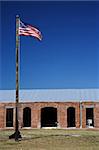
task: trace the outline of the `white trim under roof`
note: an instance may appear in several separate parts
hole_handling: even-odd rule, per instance
[[[72,101],[73,102],[88,101],[92,101],[99,102],[99,89],[24,89],[20,90],[20,102],[68,102]],[[0,90],[0,102],[15,102],[15,90]]]

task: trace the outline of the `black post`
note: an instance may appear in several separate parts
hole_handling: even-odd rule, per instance
[[[19,16],[16,16],[16,102],[15,117],[15,133],[9,136],[9,139],[15,138],[15,141],[18,141],[20,137],[21,138],[22,138],[20,134],[19,128],[18,113],[19,98],[19,41],[20,43],[19,38],[19,25],[20,21]]]
[[[15,139],[17,142],[18,138],[19,130],[18,115],[18,111],[19,97],[19,16],[16,16],[16,110],[15,125]]]

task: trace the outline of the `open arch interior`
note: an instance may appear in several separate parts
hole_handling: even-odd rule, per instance
[[[75,108],[73,107],[69,107],[67,110],[67,127],[75,127]]]
[[[13,108],[7,108],[6,111],[6,127],[13,127]]]
[[[46,108],[42,108],[41,111],[41,127],[57,127],[57,108],[51,107],[44,107]]]
[[[26,127],[31,127],[31,109],[28,107],[27,107],[23,109],[23,126]]]
[[[94,108],[86,108],[86,126],[88,127],[92,127],[90,126],[94,127]]]

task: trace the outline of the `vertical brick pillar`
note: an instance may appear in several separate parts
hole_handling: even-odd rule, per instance
[[[13,112],[13,126],[15,129],[15,107],[14,105]]]
[[[22,128],[23,126],[23,108],[21,104],[19,104],[18,111],[18,116],[19,124],[19,128]]]
[[[86,128],[86,107],[85,109],[84,104],[82,104],[82,128]]]
[[[31,127],[34,128],[39,128],[40,119],[39,112],[40,114],[39,106],[36,105],[38,104],[34,104],[33,108],[32,106],[31,115]]]
[[[76,103],[75,111],[76,119],[76,128],[80,128],[80,108],[79,103]]]
[[[94,127],[99,128],[99,103],[97,103],[95,104],[94,113]]]
[[[67,126],[67,113],[66,106],[63,104],[59,104],[59,105],[57,109],[57,117],[59,128],[66,128]]]
[[[6,122],[6,116],[4,106],[3,104],[0,104],[0,127],[2,130],[5,126]]]

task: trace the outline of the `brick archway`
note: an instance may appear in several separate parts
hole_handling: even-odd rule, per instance
[[[86,108],[86,127],[92,127],[90,126],[94,127],[94,108]]]
[[[23,110],[23,127],[31,127],[31,108],[27,107],[26,106]]]
[[[57,108],[51,107],[45,107],[41,109],[41,127],[57,127]]]
[[[67,127],[75,127],[75,108],[73,107],[69,107],[67,110]]]

